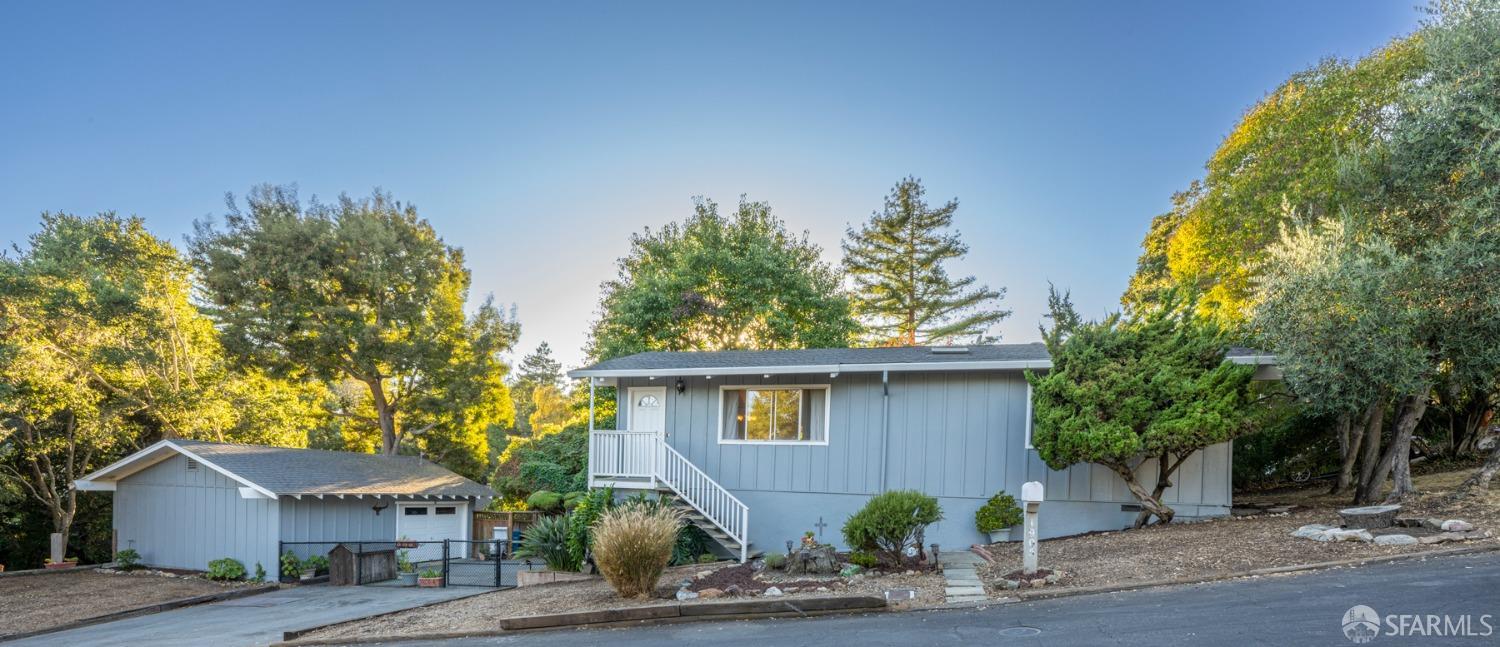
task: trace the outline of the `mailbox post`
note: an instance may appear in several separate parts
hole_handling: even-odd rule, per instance
[[[1042,483],[1033,481],[1022,485],[1022,497],[1024,508],[1023,545],[1023,574],[1032,575],[1038,571],[1038,514],[1040,505],[1044,499],[1044,487]]]

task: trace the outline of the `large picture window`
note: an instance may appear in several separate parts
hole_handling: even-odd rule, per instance
[[[826,419],[827,387],[784,386],[748,387],[723,387],[722,392],[722,407],[721,442],[740,443],[826,443]]]

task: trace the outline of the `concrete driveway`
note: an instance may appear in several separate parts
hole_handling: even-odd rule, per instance
[[[181,646],[246,647],[266,645],[280,640],[283,632],[489,592],[494,589],[475,587],[458,587],[426,589],[371,586],[343,586],[314,585],[290,588],[223,602],[184,608],[20,640],[7,644],[18,646],[66,645],[75,646],[145,646],[160,647]]]

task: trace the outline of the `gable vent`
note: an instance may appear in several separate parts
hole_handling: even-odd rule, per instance
[[[933,354],[968,354],[971,350],[966,347],[953,347],[934,347],[929,350]]]
[[[186,460],[186,469],[190,471],[197,470],[199,467],[199,463],[195,460],[190,458]]]

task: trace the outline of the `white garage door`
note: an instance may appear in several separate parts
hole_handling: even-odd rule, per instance
[[[450,502],[439,503],[399,504],[399,515],[397,523],[397,537],[417,541],[468,540],[468,503]]]

